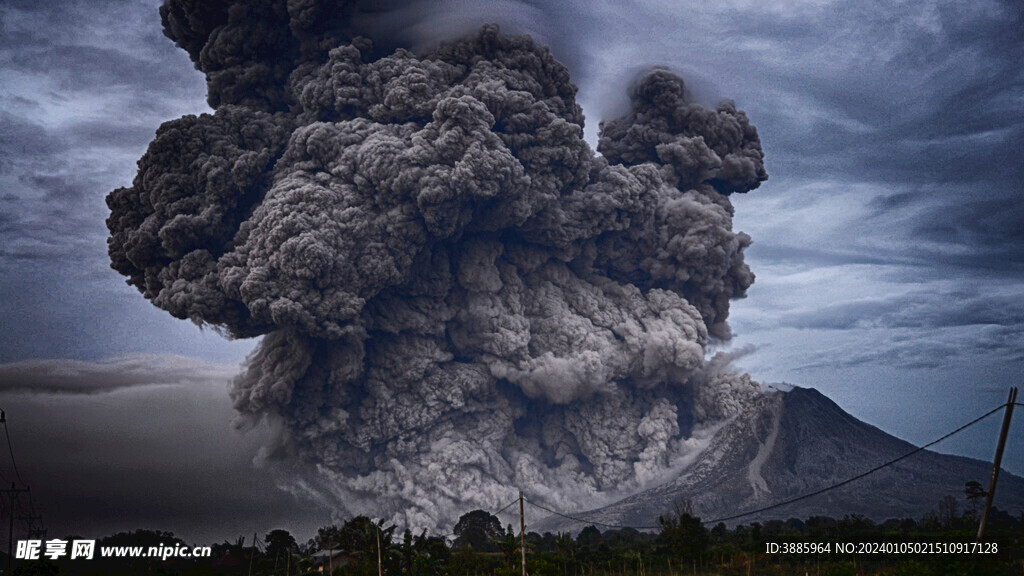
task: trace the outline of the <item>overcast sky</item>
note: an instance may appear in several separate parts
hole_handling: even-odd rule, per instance
[[[746,259],[758,277],[747,298],[732,305],[733,348],[748,351],[739,364],[758,380],[818,388],[855,416],[914,443],[928,442],[1004,401],[1010,385],[1020,385],[1024,354],[1024,5],[1007,1],[916,2],[734,1],[714,4],[651,0],[632,3],[592,2],[551,7],[502,1],[491,16],[470,1],[442,3],[447,11],[536,34],[570,67],[588,121],[586,133],[594,146],[599,121],[625,111],[627,87],[639,72],[658,64],[680,72],[702,102],[732,98],[759,129],[770,180],[748,195],[734,195],[735,227],[754,237]],[[90,537],[147,524],[195,539],[235,538],[200,526],[233,510],[240,531],[267,531],[295,511],[310,512],[287,526],[301,533],[327,521],[275,489],[271,473],[251,467],[265,430],[244,436],[232,430],[227,385],[254,341],[233,342],[155,309],[108,266],[105,196],[115,187],[130,185],[136,163],[162,121],[206,111],[204,77],[161,31],[157,0],[4,1],[0,9],[0,407],[7,411],[20,471],[34,488],[54,535],[78,531]],[[991,459],[1000,419],[995,417],[938,447],[942,451]],[[1024,474],[1024,424],[1016,423],[1005,467]],[[443,12],[418,27],[425,38],[431,26],[454,26]],[[0,457],[0,480],[11,480],[10,464]],[[88,524],[81,517],[105,508],[107,516]]]

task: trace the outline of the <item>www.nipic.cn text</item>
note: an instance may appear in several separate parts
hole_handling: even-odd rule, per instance
[[[15,559],[36,560],[44,557],[53,560],[64,558],[75,559],[93,559],[96,552],[96,540],[69,540],[54,539],[50,540],[18,540]],[[171,558],[202,558],[211,556],[211,548],[207,546],[190,547],[179,544],[169,545],[162,544],[158,546],[100,546],[99,557],[110,558],[157,558],[164,560]]]

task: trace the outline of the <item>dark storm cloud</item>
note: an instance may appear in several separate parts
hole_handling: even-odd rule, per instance
[[[790,317],[785,324],[799,328],[824,329],[844,329],[860,327],[933,328],[982,325],[991,326],[1024,326],[1024,308],[1019,307],[1019,295],[1011,293],[992,294],[973,289],[935,293],[931,291],[915,291],[895,296],[840,303],[815,310],[811,313],[797,314]]]
[[[162,118],[202,106],[203,85],[181,53],[160,33],[156,3],[119,1],[111,2],[5,2],[0,8],[0,62],[5,80],[0,121],[0,307],[0,361],[45,357],[92,359],[155,350],[218,357],[241,357],[248,346],[223,344],[178,325],[163,322],[126,295],[128,289],[109,267],[105,246],[103,193],[117,182],[130,179],[130,164],[142,151]],[[129,323],[113,321],[116,312],[133,316]]]
[[[52,71],[48,76],[53,83],[53,89],[62,94],[103,90],[130,85],[148,97],[163,95],[166,99],[166,87],[183,84],[192,85],[195,79],[178,67],[154,66],[155,60],[141,58],[118,49],[102,47],[74,45],[42,45],[37,48],[30,48],[20,45],[16,51],[9,51],[3,55],[10,70],[32,74],[43,70]]]
[[[982,2],[864,3],[818,2],[787,6],[772,4],[676,6],[660,2],[642,2],[626,7],[600,3],[594,11],[619,24],[575,37],[587,47],[581,73],[575,75],[591,114],[602,87],[623,77],[615,72],[638,62],[656,62],[671,54],[669,65],[704,75],[758,119],[772,179],[765,194],[737,200],[739,223],[758,240],[750,254],[767,262],[797,262],[806,257],[805,266],[876,261],[916,267],[923,275],[959,270],[966,275],[995,273],[1019,267],[1024,249],[1015,221],[1024,206],[1018,183],[1024,178],[1024,134],[1019,95],[1024,89],[1024,38],[1020,4],[996,0]],[[763,201],[811,183],[824,183],[820,193],[831,197],[827,210],[817,211],[801,205],[787,206],[784,212],[760,209]],[[765,224],[800,212],[829,223],[851,221],[826,238],[778,227],[765,234]],[[879,210],[873,199],[918,192],[898,209]],[[642,17],[647,27],[632,24]]]
[[[974,5],[962,3],[912,4],[899,8],[887,5],[870,15],[858,5],[851,17],[840,12],[834,18],[848,21],[835,27],[862,36],[865,44],[875,43],[881,48],[865,50],[862,57],[837,55],[835,68],[817,60],[818,69],[801,67],[787,71],[783,76],[821,111],[817,121],[801,131],[790,129],[777,132],[774,143],[783,149],[773,157],[783,174],[798,170],[807,175],[826,169],[830,176],[861,182],[871,181],[890,186],[900,205],[879,203],[886,211],[901,212],[918,208],[912,221],[902,223],[906,242],[892,249],[952,268],[1018,268],[1022,263],[1024,240],[1019,223],[1024,211],[1020,183],[1024,177],[1024,116],[1018,95],[1024,91],[1024,9],[1017,2],[991,2]],[[816,45],[824,54],[827,35],[835,35],[834,27],[810,26],[811,22],[798,16],[808,30],[821,30],[815,37],[793,39],[792,51]],[[771,32],[774,27],[756,25],[751,34]],[[886,214],[878,214],[880,229],[890,225]],[[842,46],[850,39],[841,33],[837,45]]]
[[[916,235],[937,247],[931,255],[936,261],[948,263],[952,266],[965,268],[969,267],[986,268],[993,274],[1007,273],[1020,274],[1024,269],[1024,202],[1023,194],[1017,192],[1012,201],[1001,199],[988,199],[962,204],[949,204],[936,206],[925,211],[914,230]],[[966,253],[957,249],[961,246],[974,247]],[[950,216],[951,212],[957,213],[956,219]],[[1024,138],[1019,147],[1024,150]]]
[[[66,130],[67,138],[76,148],[92,150],[112,149],[119,150],[139,148],[143,147],[153,136],[152,127],[141,124],[133,125],[114,125],[106,121],[92,120],[70,124]]]
[[[239,363],[252,346],[252,341],[226,341],[211,331],[198,331],[192,323],[169,318],[138,298],[131,288],[111,278],[104,261],[95,263],[66,258],[67,254],[81,248],[59,241],[51,244],[25,247],[26,254],[16,254],[8,259],[0,276],[0,300],[2,304],[3,344],[0,348],[0,362],[53,358],[91,360],[129,354],[175,354],[210,360]],[[48,259],[41,256],[46,250],[53,254]],[[88,256],[88,245],[80,249]]]
[[[799,370],[821,368],[884,367],[899,369],[903,373],[911,373],[920,369],[935,369],[948,370],[952,368],[974,367],[980,371],[988,365],[1011,366],[1024,362],[1024,340],[1021,335],[1024,325],[1009,326],[991,325],[980,326],[970,325],[975,330],[966,330],[961,326],[934,329],[924,335],[918,330],[894,329],[877,331],[866,330],[851,339],[856,344],[848,344],[841,354],[827,359],[818,358],[800,365]],[[935,386],[948,386],[952,383],[936,381]],[[975,382],[961,382],[951,384],[961,386]],[[853,335],[859,332],[850,330]]]
[[[892,264],[895,258],[901,263],[908,263],[909,257],[902,257],[898,255],[878,253],[872,253],[852,247],[824,247],[820,245],[794,244],[782,245],[767,241],[755,243],[749,252],[761,259],[775,263],[789,264],[813,267],[820,266],[824,267],[839,265],[876,264],[881,265]]]
[[[854,351],[835,362],[817,364],[817,366],[827,365],[846,368],[867,365],[897,366],[905,370],[938,369],[948,365],[949,361],[959,357],[964,351],[956,342],[923,342],[918,339],[909,339],[905,337],[887,341],[885,347],[877,347],[867,350]]]
[[[16,261],[34,260],[39,262],[74,261],[84,264],[100,262],[92,246],[95,241],[102,240],[102,230],[98,230],[88,221],[100,211],[95,208],[88,210],[76,209],[75,204],[83,204],[93,189],[90,184],[95,184],[94,180],[85,179],[73,180],[71,175],[35,176],[16,180],[21,192],[32,190],[33,197],[19,197],[13,195],[0,199],[0,206],[8,213],[0,224],[0,237],[4,238],[4,243],[0,250],[0,269],[12,270]]]
[[[0,238],[4,239],[0,251],[0,268],[7,268],[13,260],[35,259],[39,260],[60,259],[91,260],[95,263],[100,262],[90,244],[102,238],[102,228],[95,225],[94,218],[102,210],[93,193],[101,178],[92,166],[76,166],[77,162],[69,162],[76,139],[6,113],[0,126],[0,180],[7,192],[0,200],[5,216],[0,227]],[[53,158],[65,158],[65,162],[54,162]]]
[[[46,91],[36,96],[59,99],[73,107],[77,98],[111,94],[111,89],[119,88],[117,96],[130,98],[132,110],[145,111],[157,110],[164,115],[173,113],[166,105],[201,85],[185,66],[155,65],[181,58],[159,33],[159,27],[151,22],[157,8],[156,3],[121,0],[107,2],[82,2],[78,1],[19,4],[6,3],[0,10],[0,25],[5,33],[0,45],[0,61],[16,80],[35,78],[45,80]],[[118,13],[114,21],[102,15]]]
[[[120,154],[136,154],[152,136],[154,120],[179,108],[182,89],[197,84],[183,67],[156,65],[162,58],[175,52],[158,35],[158,26],[151,26],[150,40],[161,40],[148,49],[145,42],[126,49],[120,41],[127,37],[146,38],[132,25],[111,26],[104,14],[117,11],[119,23],[154,16],[157,7],[135,2],[90,3],[86,2],[40,3],[5,3],[0,10],[0,25],[4,33],[0,42],[0,62],[5,72],[4,111],[0,117],[0,180],[6,193],[1,202],[5,215],[0,233],[0,268],[7,270],[2,288],[6,292],[12,288],[11,271],[28,259],[41,264],[65,260],[102,269],[102,228],[96,220],[105,210],[97,191],[123,169],[110,163]],[[113,89],[119,97],[111,109],[107,109]]]
[[[7,112],[0,112],[0,165],[7,171],[12,170],[12,163],[29,159],[37,158],[41,159],[67,151],[68,145],[60,139],[55,138],[42,126],[29,120]]]
[[[824,339],[849,338],[841,355],[803,363],[803,369],[825,366],[857,366],[864,365],[887,366],[904,369],[951,367],[967,363],[1015,363],[1024,359],[1024,310],[1020,306],[1020,292],[1013,282],[993,280],[983,287],[964,288],[950,282],[925,289],[918,289],[885,296],[846,301],[782,316],[778,324],[818,333]]]

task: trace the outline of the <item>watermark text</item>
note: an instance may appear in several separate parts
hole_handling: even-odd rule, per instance
[[[74,559],[92,559],[97,556],[96,540],[72,540],[53,539],[49,540],[18,540],[15,559],[36,560],[43,558],[54,560],[65,558]],[[207,546],[194,547],[176,543],[156,546],[99,546],[98,558],[158,558],[165,561],[171,558],[206,558],[211,556],[211,548]]]

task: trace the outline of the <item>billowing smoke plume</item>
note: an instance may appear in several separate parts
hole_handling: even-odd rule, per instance
[[[164,123],[141,161],[133,185],[108,195],[111,264],[158,307],[237,337],[264,336],[231,392],[241,415],[270,418],[282,426],[289,448],[315,464],[347,506],[417,526],[443,524],[468,509],[503,505],[520,490],[564,508],[631,491],[658,478],[693,451],[692,429],[723,420],[758,391],[749,380],[704,362],[710,338],[728,338],[728,300],[742,296],[754,280],[742,257],[750,237],[732,231],[729,194],[754,189],[766,178],[757,132],[731,103],[711,110],[688,102],[682,79],[658,70],[637,84],[631,114],[603,124],[597,156],[583,139],[583,117],[567,70],[530,37],[506,35],[493,26],[419,56],[402,49],[383,55],[351,29],[361,7],[322,0],[244,2],[172,1],[162,8],[165,29],[207,75],[213,113]]]

